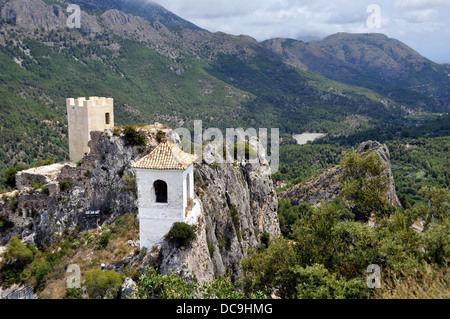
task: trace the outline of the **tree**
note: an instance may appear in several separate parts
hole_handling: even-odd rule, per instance
[[[241,281],[245,294],[250,294],[254,292],[260,291],[267,295],[270,295],[277,291],[281,298],[295,298],[296,291],[295,267],[298,263],[298,259],[296,253],[295,244],[283,238],[277,238],[271,242],[268,248],[262,251],[250,251],[248,257],[244,258],[241,263],[243,274]]]
[[[65,295],[64,299],[83,299],[83,297],[81,289],[77,288],[67,288],[66,291],[66,297]]]
[[[426,231],[425,231],[423,240],[425,248],[425,257],[431,262],[447,266],[450,259],[450,225],[447,223],[432,223]]]
[[[368,220],[371,215],[382,216],[388,213],[390,209],[386,194],[388,185],[388,179],[383,173],[385,169],[380,159],[375,153],[371,153],[364,158],[357,153],[353,152],[346,153],[341,162],[343,173],[341,180],[343,186],[342,191],[344,198],[350,202],[357,219],[364,220]]]
[[[16,187],[16,182],[15,178],[17,173],[21,171],[29,168],[29,166],[23,165],[17,165],[16,167],[6,170],[4,174],[4,181],[5,185],[13,189]]]
[[[209,283],[198,284],[194,282],[189,282],[179,275],[172,272],[168,275],[164,275],[158,274],[154,268],[149,267],[141,278],[133,295],[133,298],[138,299],[224,299],[246,299],[245,294],[237,289],[233,284],[229,278],[221,277]],[[251,298],[259,299],[268,298],[263,293],[258,292],[249,296]]]
[[[448,218],[449,214],[450,202],[450,193],[447,189],[441,188],[434,188],[428,189],[423,187],[418,193],[429,200],[429,206],[428,213],[426,217],[426,225],[434,221],[442,221]]]
[[[102,234],[99,239],[98,244],[99,247],[105,249],[108,244],[112,235],[108,232],[106,232]]]
[[[159,275],[154,268],[148,268],[145,274],[141,278],[141,280],[134,297],[138,299],[193,299],[196,295],[196,288],[195,284],[188,283],[174,273],[172,272],[168,275]]]
[[[132,126],[126,126],[124,129],[124,137],[127,142],[131,145],[136,146],[145,146],[146,144],[146,140],[145,136],[142,132],[138,131],[136,127]]]
[[[10,242],[7,246],[7,257],[14,262],[18,263],[19,265],[23,266],[31,262],[33,258],[33,253],[27,246],[22,243],[21,242],[19,238],[15,236],[11,238]]]
[[[90,271],[86,275],[86,279],[85,283],[87,291],[89,298],[93,299],[106,298],[111,299],[116,297],[119,290],[122,284],[122,278],[114,271],[110,270],[104,271],[98,269]]]
[[[313,264],[315,265],[304,267],[297,267],[295,271],[296,273],[297,286],[296,287],[297,293],[296,297],[299,299],[352,299],[356,298],[360,299],[365,297],[367,289],[362,281],[353,280],[347,281],[342,278],[338,278],[335,274],[331,273],[321,264]]]

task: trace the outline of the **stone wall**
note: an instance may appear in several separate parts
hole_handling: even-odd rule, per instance
[[[114,121],[113,98],[106,98],[90,97],[87,101],[84,97],[76,99],[71,98],[67,99],[67,107],[69,139],[69,151],[71,161],[76,162],[82,159],[84,155],[91,153],[88,144],[90,138],[90,131],[101,131],[114,128]]]

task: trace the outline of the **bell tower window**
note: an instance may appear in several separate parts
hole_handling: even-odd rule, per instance
[[[156,200],[157,203],[167,203],[168,196],[167,195],[167,183],[161,180],[158,180],[154,182],[154,185]]]

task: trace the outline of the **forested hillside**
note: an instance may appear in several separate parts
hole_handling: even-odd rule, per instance
[[[116,298],[124,279],[137,285],[132,298],[283,298],[288,299],[449,298],[448,262],[450,254],[449,205],[450,165],[449,66],[433,63],[398,41],[379,34],[338,34],[310,43],[287,39],[274,39],[259,43],[250,37],[207,32],[154,3],[135,0],[0,0],[0,190],[3,213],[0,217],[0,231],[9,242],[0,262],[0,285],[6,287],[19,282],[34,288],[42,298]],[[281,133],[280,168],[271,179],[286,183],[279,195],[318,176],[335,173],[332,186],[328,179],[301,195],[315,197],[314,191],[333,195],[315,203],[296,201],[299,197],[276,200],[269,172],[255,184],[257,171],[236,162],[225,165],[202,163],[203,168],[196,167],[196,192],[207,211],[203,225],[210,228],[201,238],[203,260],[224,255],[220,267],[225,277],[208,267],[215,280],[203,286],[182,276],[187,265],[179,263],[180,274],[163,275],[157,272],[162,261],[158,251],[138,250],[139,226],[134,204],[136,193],[135,179],[123,171],[132,160],[116,161],[125,152],[122,142],[132,149],[129,136],[145,139],[135,128],[158,122],[174,127],[192,128],[194,120],[203,120],[203,128],[279,128]],[[52,191],[38,179],[22,192],[14,192],[16,172],[30,167],[68,160],[66,98],[100,96],[113,97],[116,126],[126,126],[117,154],[99,151],[86,162],[96,162],[94,171],[81,161],[66,168],[76,175],[52,183]],[[104,224],[92,218],[92,229],[83,229],[72,216],[85,220],[84,212],[91,212],[91,198],[82,193],[108,174],[100,188],[105,194]],[[180,226],[169,237],[172,252],[185,254],[200,228]],[[84,290],[66,289],[65,270],[74,262],[84,267]],[[66,28],[66,6],[73,2],[82,5],[84,23],[80,29]],[[378,264],[382,270],[382,289],[367,288],[367,265]],[[328,133],[322,139],[298,146],[291,134],[304,132]],[[15,226],[21,236],[41,230],[48,234],[48,243],[37,245],[33,238],[8,237]],[[372,149],[362,154],[354,151],[365,140],[383,147],[381,156]],[[35,202],[19,203],[19,199],[39,198],[40,212],[35,211]],[[254,237],[254,245],[244,249],[242,243]],[[111,138],[118,141],[121,130],[116,127]],[[248,193],[238,187],[241,182],[253,190]],[[90,195],[97,200],[99,190],[91,188]],[[123,195],[126,207],[113,201]],[[115,270],[98,270],[103,262]],[[108,134],[101,145],[113,145]],[[264,224],[262,217],[270,215],[273,220]],[[261,204],[261,220],[254,209]],[[56,209],[47,209],[51,197]],[[146,151],[134,145],[136,154]],[[230,176],[237,170],[236,183]],[[276,228],[272,236],[266,229]],[[155,132],[156,141],[163,136]],[[394,205],[388,196],[394,194]]]
[[[94,7],[85,7],[82,29],[68,29],[65,24],[63,8],[68,1],[40,1],[20,0],[16,2],[2,1],[0,25],[0,91],[2,95],[0,102],[0,120],[2,133],[0,139],[0,173],[19,164],[33,165],[38,160],[62,161],[67,159],[67,129],[65,99],[69,97],[90,96],[107,96],[115,99],[115,117],[117,124],[131,124],[161,122],[175,127],[191,127],[193,120],[203,120],[204,128],[251,127],[280,128],[281,132],[289,134],[307,131],[321,131],[334,135],[351,134],[364,128],[402,122],[409,108],[368,89],[334,81],[312,72],[292,66],[281,56],[249,37],[238,37],[220,33],[211,33],[181,24],[170,24],[185,21],[170,15],[160,7],[149,7],[140,13],[145,19],[129,14],[137,11],[132,5],[126,13],[118,11],[125,4],[119,1],[108,3],[93,1]],[[40,12],[41,16],[34,16],[32,12]],[[169,20],[159,19],[161,14]]]

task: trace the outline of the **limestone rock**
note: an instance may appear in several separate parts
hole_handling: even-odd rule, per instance
[[[203,164],[195,165],[196,195],[201,201],[203,213],[197,225],[197,238],[190,246],[180,249],[165,242],[162,248],[161,272],[167,274],[172,270],[188,278],[196,280],[201,283],[210,281],[218,275],[228,275],[235,281],[243,274],[239,263],[248,253],[250,248],[257,248],[261,243],[261,235],[265,232],[274,237],[279,236],[280,232],[277,213],[278,203],[268,164],[263,158],[259,158],[258,162],[253,164],[230,164],[213,162],[210,157],[206,156]],[[222,146],[209,143],[211,154],[217,154]]]
[[[151,135],[147,137],[150,142],[145,146],[130,146],[121,136],[114,136],[112,130],[102,132],[91,132],[91,139],[90,143],[91,153],[83,157],[79,165],[69,162],[40,167],[18,173],[17,180],[18,190],[4,195],[6,199],[0,202],[0,213],[10,221],[14,223],[14,227],[5,232],[0,233],[0,242],[7,244],[11,236],[27,237],[33,235],[34,240],[37,244],[47,241],[51,241],[54,235],[61,232],[65,229],[74,229],[79,226],[83,229],[90,229],[109,221],[113,220],[123,213],[136,211],[136,198],[134,188],[134,174],[131,168],[132,163],[152,150],[156,144],[155,137]],[[43,185],[43,190],[35,189],[31,186],[36,180]],[[62,190],[60,182],[64,180],[66,185]]]
[[[47,30],[65,27],[67,19],[61,7],[57,5],[49,6],[40,0],[17,0],[15,1],[10,1],[5,4],[0,13],[1,18],[10,21],[12,21],[17,25],[26,27],[43,28]]]
[[[34,182],[38,182],[42,184],[48,184],[52,182],[56,181],[62,169],[66,164],[62,163],[55,164],[34,168],[22,171],[16,174],[16,185],[19,190],[25,187],[32,187]]]
[[[136,284],[132,279],[127,277],[124,281],[121,288],[120,298],[123,299],[130,299],[132,295],[136,288]]]
[[[338,196],[342,190],[342,186],[339,180],[342,175],[342,168],[338,165],[337,165],[315,175],[301,183],[281,193],[279,197],[291,200],[292,204],[297,205],[301,203],[309,203],[317,206],[322,200],[326,201],[330,201]],[[368,141],[363,143],[357,148],[357,152],[364,156],[374,151],[380,159],[385,169],[383,173],[386,175],[389,181],[388,188],[386,193],[389,203],[396,207],[402,207],[396,193],[394,180],[391,169],[390,154],[387,146],[375,141]]]
[[[137,211],[137,204],[135,178],[131,165],[153,150],[156,145],[156,132],[142,127],[140,131],[146,135],[147,145],[130,146],[119,131],[107,130],[103,132],[91,132],[90,151],[79,163],[63,163],[22,173],[18,178],[19,190],[6,194],[0,204],[0,213],[15,224],[12,228],[0,233],[0,245],[6,245],[12,236],[18,236],[28,243],[39,244],[52,241],[55,235],[63,234],[65,230],[92,229],[114,221],[120,214]],[[201,208],[201,213],[193,215],[189,222],[195,225],[197,234],[196,240],[188,247],[178,248],[167,242],[154,252],[150,252],[139,267],[144,270],[146,265],[158,263],[160,272],[166,275],[172,271],[199,282],[208,282],[220,275],[229,275],[235,281],[241,274],[239,263],[248,253],[250,249],[260,247],[262,234],[266,232],[273,236],[278,236],[280,232],[277,213],[277,196],[275,192],[268,163],[263,157],[258,157],[257,162],[250,164],[201,163],[195,165],[195,201]],[[48,189],[48,193],[28,186],[37,177]],[[165,129],[166,136],[175,142],[180,142],[179,136],[170,129]],[[115,271],[123,266],[113,264]],[[131,241],[130,245],[140,245]],[[252,147],[259,148],[255,143]]]

